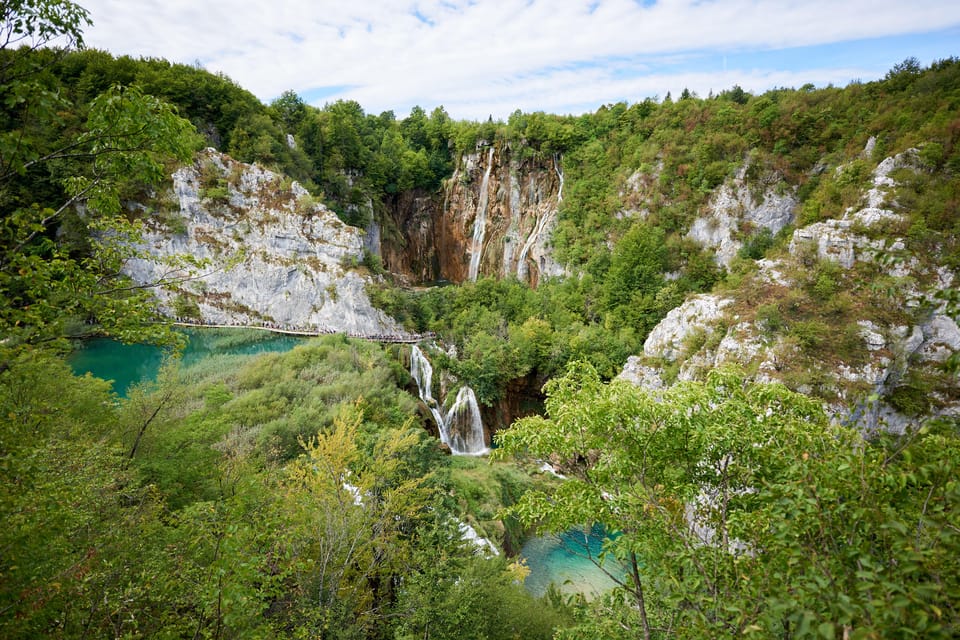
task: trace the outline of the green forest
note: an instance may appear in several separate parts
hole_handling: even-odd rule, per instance
[[[737,86],[714,95],[610,104],[578,117],[516,111],[505,121],[454,121],[442,107],[368,115],[355,101],[311,106],[290,90],[267,105],[227,77],[166,60],[120,57],[84,47],[83,31],[97,18],[69,0],[9,0],[0,9],[0,531],[0,637],[11,638],[617,639],[622,638],[952,638],[960,635],[960,426],[956,414],[930,418],[957,395],[960,356],[913,368],[883,394],[854,382],[839,391],[822,370],[863,357],[857,317],[911,327],[938,305],[960,319],[956,285],[914,308],[900,303],[905,286],[934,287],[936,271],[960,272],[960,60],[902,61],[878,81],[836,87],[785,87],[754,96]],[[207,146],[295,179],[348,224],[398,237],[395,213],[410,196],[437,197],[462,158],[480,145],[493,145],[530,166],[562,167],[566,184],[551,249],[570,275],[527,284],[511,278],[412,288],[369,251],[355,268],[375,277],[369,299],[412,332],[437,334],[434,366],[474,389],[481,404],[491,408],[521,387],[536,390],[523,418],[498,430],[490,458],[451,457],[428,430],[409,371],[410,348],[326,335],[279,354],[216,356],[187,367],[179,362],[185,338],[160,311],[150,289],[121,273],[172,171]],[[714,292],[729,296],[738,319],[763,326],[764,339],[791,347],[780,381],[758,382],[749,367],[719,367],[691,381],[678,375],[681,365],[714,337],[700,333],[685,342],[680,360],[661,363],[669,387],[652,391],[616,378],[656,325],[690,295]],[[863,262],[850,269],[788,247],[793,228],[837,219],[861,200],[878,161],[917,148],[918,167],[896,172],[899,219],[873,235],[903,238],[882,264]],[[742,249],[725,267],[686,233],[718,187],[740,173],[758,189],[797,193],[797,220],[780,234],[741,228]],[[527,538],[595,524],[609,533],[597,560],[619,585],[596,599],[550,591],[536,598],[522,586],[529,569],[515,555]],[[106,381],[72,372],[69,353],[93,335],[162,346],[168,355],[158,376],[120,395]],[[903,434],[861,432],[830,417],[823,404],[853,397],[865,403],[883,400],[913,421]],[[776,258],[796,285],[787,291],[764,282],[757,264]],[[466,523],[503,550],[494,557],[463,538]],[[890,263],[932,274],[923,283],[890,275]],[[258,340],[211,330],[214,341]],[[562,471],[564,480],[538,470],[546,459]]]

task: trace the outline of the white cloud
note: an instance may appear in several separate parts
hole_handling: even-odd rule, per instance
[[[189,63],[199,60],[210,71],[221,71],[266,101],[289,88],[304,94],[314,87],[349,86],[329,99],[354,98],[370,113],[391,108],[401,114],[415,103],[429,108],[442,103],[454,117],[504,117],[516,108],[564,112],[590,110],[603,103],[674,92],[686,86],[703,94],[738,84],[752,90],[803,84],[845,83],[855,77],[873,78],[879,70],[854,60],[837,60],[834,64],[784,69],[765,69],[758,59],[757,70],[695,69],[667,58],[716,60],[725,53],[757,52],[942,30],[960,25],[960,3],[930,0],[916,0],[908,6],[887,0],[812,0],[805,2],[778,0],[662,0],[648,7],[631,0],[429,0],[396,2],[391,0],[242,2],[223,0],[80,0],[95,20],[86,37],[88,45],[113,51]]]

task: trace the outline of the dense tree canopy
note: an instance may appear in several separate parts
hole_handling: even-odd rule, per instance
[[[538,604],[516,583],[503,558],[484,559],[459,531],[460,501],[477,490],[464,477],[458,480],[435,440],[412,421],[411,397],[397,385],[406,372],[393,366],[378,346],[331,336],[273,356],[219,356],[186,368],[170,362],[155,382],[143,385],[119,400],[102,380],[74,377],[61,359],[25,354],[0,375],[0,516],[7,525],[0,535],[0,635],[6,638],[64,637],[357,638],[429,637],[548,638],[565,619],[561,612]],[[241,337],[227,332],[211,338],[233,343]]]

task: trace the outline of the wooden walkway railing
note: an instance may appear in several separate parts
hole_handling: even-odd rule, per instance
[[[243,328],[263,330],[281,334],[317,337],[317,336],[342,334],[351,338],[382,343],[401,344],[414,344],[435,338],[436,334],[432,332],[417,334],[404,333],[390,334],[351,332],[340,331],[318,326],[314,327],[307,327],[265,322],[257,324],[250,324],[236,323],[226,324],[208,323],[188,318],[177,317],[172,321],[175,326],[210,328]]]

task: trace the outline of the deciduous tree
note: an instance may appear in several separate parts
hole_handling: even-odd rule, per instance
[[[0,45],[0,91],[5,96],[0,119],[0,204],[4,211],[0,226],[0,326],[5,337],[3,351],[48,343],[68,334],[68,322],[97,323],[103,331],[124,339],[164,337],[143,321],[154,319],[148,293],[121,277],[121,266],[134,253],[140,224],[121,206],[125,196],[146,191],[163,179],[168,158],[187,159],[197,144],[194,128],[169,106],[133,87],[112,87],[83,108],[83,123],[78,130],[68,129],[63,123],[78,119],[43,73],[51,54],[33,50],[52,43],[82,44],[81,27],[89,23],[86,12],[73,3],[26,0],[4,4],[4,40]],[[86,247],[69,243],[70,234],[57,234],[65,218],[69,216],[82,228],[81,239],[95,238]],[[34,191],[23,188],[23,180],[59,184],[59,189],[36,201]],[[7,51],[12,44],[24,44],[24,48]],[[63,118],[62,109],[72,116]]]
[[[751,383],[735,370],[714,370],[705,383],[681,383],[660,392],[645,391],[625,381],[602,382],[591,366],[578,364],[546,386],[548,418],[528,417],[498,435],[498,454],[558,459],[569,478],[551,495],[531,491],[510,511],[524,522],[555,532],[585,523],[600,522],[614,535],[606,547],[607,561],[619,560],[627,571],[620,585],[632,600],[636,632],[646,637],[895,637],[918,632],[925,637],[950,637],[959,629],[957,556],[960,538],[955,522],[960,489],[954,475],[960,463],[960,446],[955,425],[921,427],[898,439],[871,441],[828,421],[818,402],[779,385]]]

